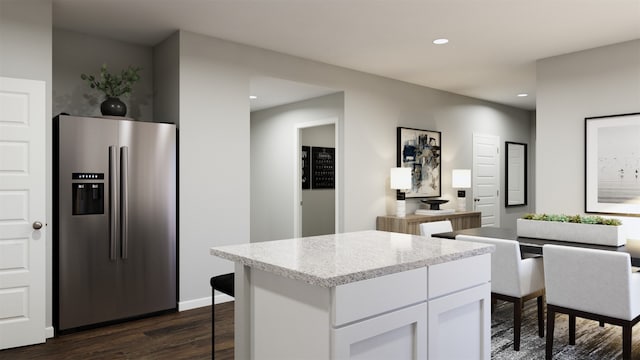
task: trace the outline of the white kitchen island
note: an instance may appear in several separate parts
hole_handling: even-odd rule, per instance
[[[349,233],[217,247],[210,249],[211,254],[235,262],[235,359],[303,360],[318,359],[444,359],[490,359],[490,253],[494,250],[491,245],[378,231],[363,231]]]

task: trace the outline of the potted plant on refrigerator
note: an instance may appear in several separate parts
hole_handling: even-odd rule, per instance
[[[107,69],[107,65],[103,63],[98,76],[81,74],[81,79],[87,81],[89,85],[92,89],[96,89],[104,93],[105,99],[101,104],[101,114],[107,116],[125,116],[127,111],[126,104],[119,99],[122,96],[127,96],[131,94],[133,85],[140,79],[138,72],[143,69],[140,67],[129,66],[127,69],[123,69],[120,74],[112,74]]]

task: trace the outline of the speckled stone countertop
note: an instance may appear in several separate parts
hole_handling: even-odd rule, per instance
[[[493,245],[445,239],[429,238],[407,234],[378,231],[362,231],[348,233],[235,245],[210,248],[210,254],[254,268],[273,273],[289,278],[303,281],[316,286],[330,287],[413,269],[493,252]]]

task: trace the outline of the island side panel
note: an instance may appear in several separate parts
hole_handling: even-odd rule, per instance
[[[331,298],[331,289],[310,285],[306,283],[255,269],[251,269],[250,281],[251,295],[251,308],[252,354],[251,359],[255,360],[270,359],[324,359],[329,360],[331,347],[330,340],[331,318],[330,310]]]
[[[234,298],[234,359],[251,359],[251,310],[250,306],[251,302],[250,293],[250,268],[240,263],[236,262],[235,264],[234,283],[235,281]]]

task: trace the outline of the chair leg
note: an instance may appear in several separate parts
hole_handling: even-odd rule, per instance
[[[630,360],[631,358],[632,344],[632,328],[630,323],[626,323],[626,324],[622,326],[623,330],[623,359],[626,360]]]
[[[569,317],[569,344],[571,345],[575,345],[575,339],[576,323],[576,319],[575,315],[570,314]]]
[[[600,327],[604,327],[605,325],[604,321],[599,321],[599,325]]]
[[[543,302],[543,298],[544,297],[540,296],[537,299],[537,309],[538,323],[539,337],[544,337],[544,315]]]
[[[519,352],[520,348],[521,327],[522,315],[522,304],[523,302],[521,298],[515,301],[514,306],[514,350]]]
[[[546,337],[545,360],[551,360],[553,353],[553,347],[555,319],[555,311],[547,305],[547,330]]]
[[[215,290],[212,286],[212,293],[211,324],[211,359],[214,360],[215,358],[215,306],[214,302],[215,296]]]

